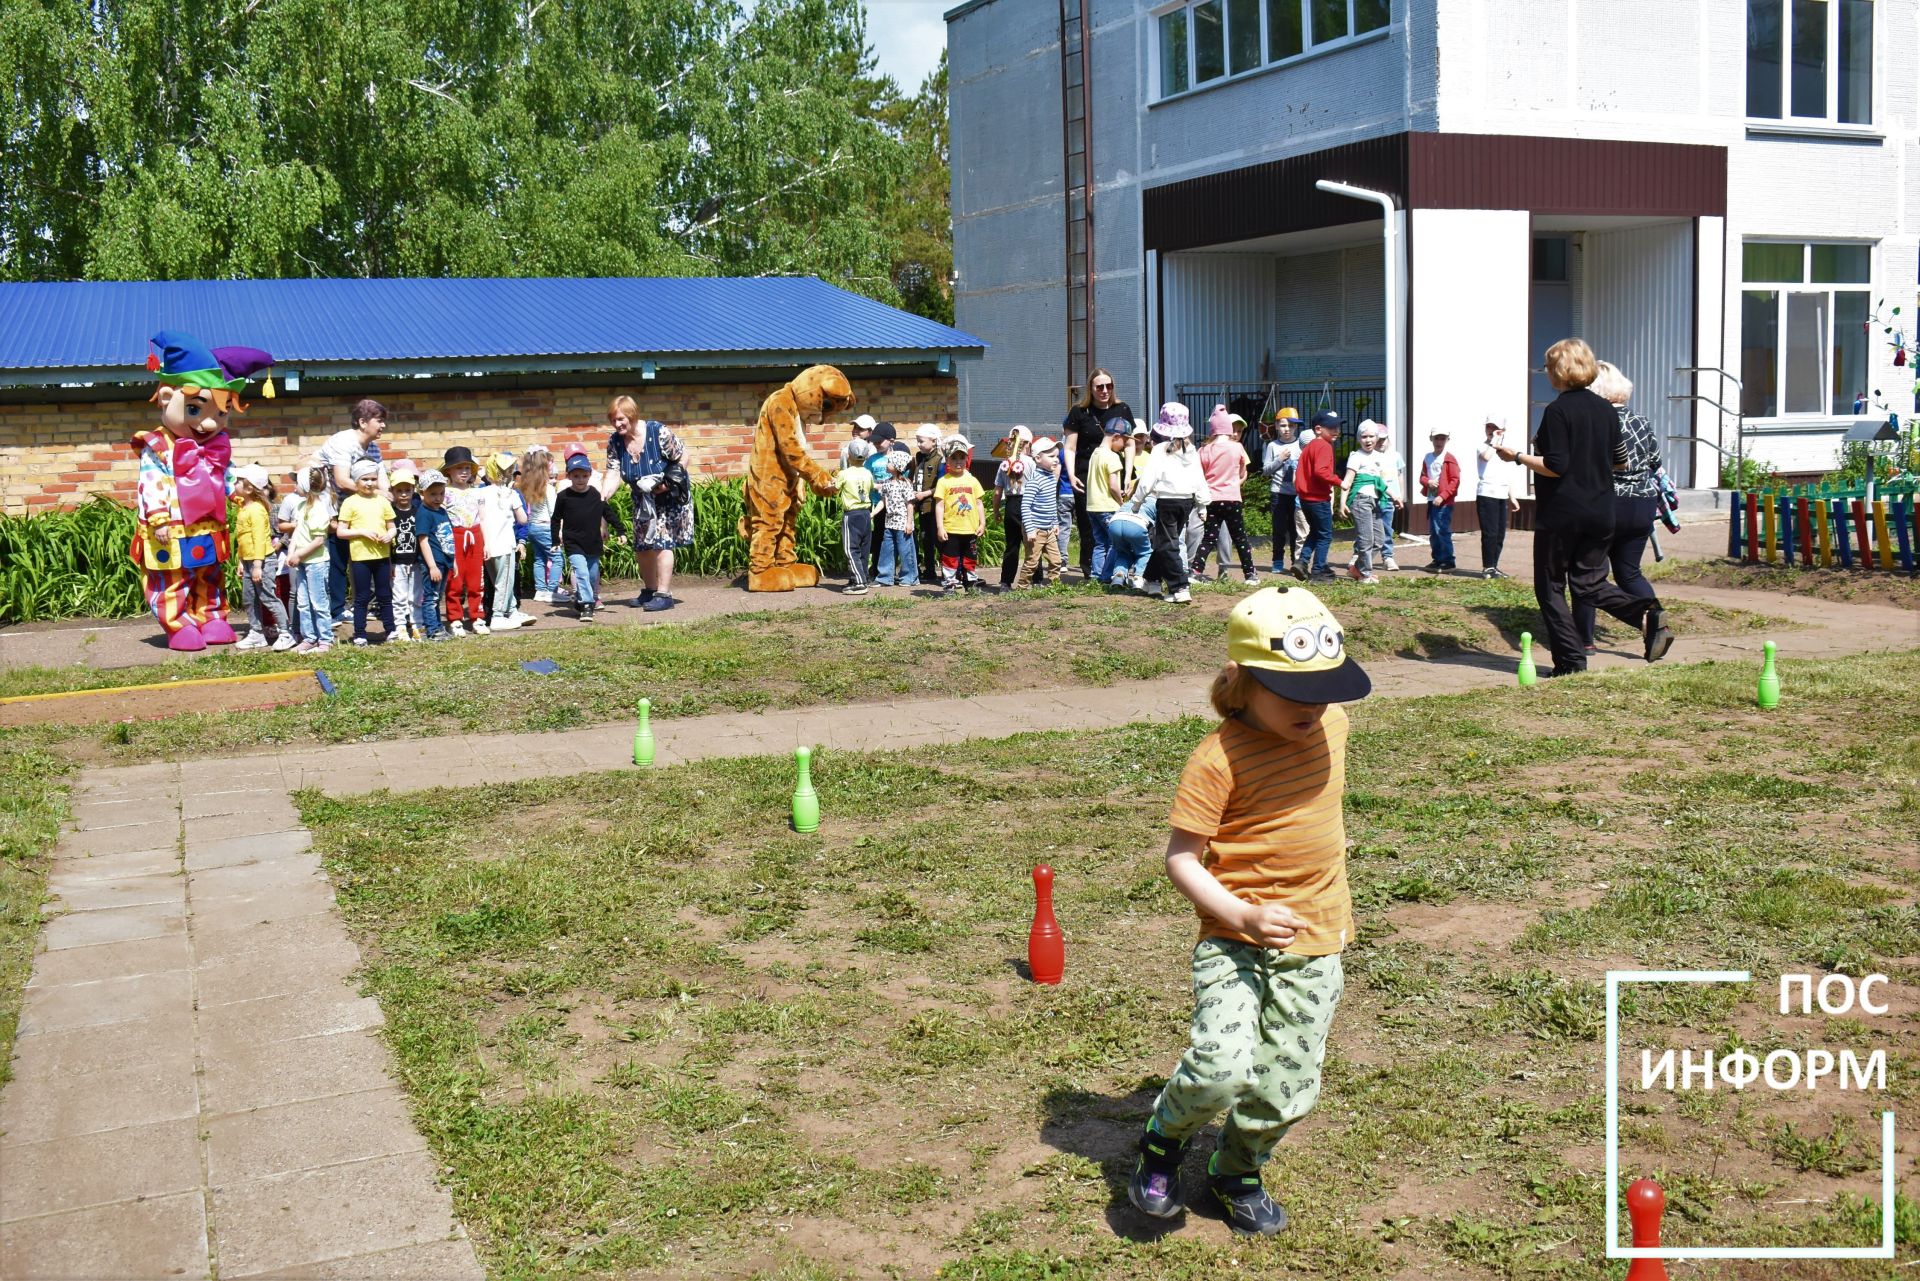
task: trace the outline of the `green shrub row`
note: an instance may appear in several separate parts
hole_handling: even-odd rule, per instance
[[[0,624],[82,617],[107,618],[131,617],[144,612],[143,575],[129,556],[136,525],[133,510],[109,498],[97,497],[76,509],[23,516],[0,516]],[[694,485],[695,541],[675,558],[678,572],[701,577],[729,578],[745,573],[748,546],[737,530],[745,507],[742,479],[700,481]],[[796,540],[799,559],[835,576],[846,573],[837,499],[811,496],[800,514]],[[612,578],[635,578],[638,569],[630,542],[608,545],[602,571]],[[992,523],[982,540],[981,563],[998,564],[1004,547],[1001,531]],[[613,498],[619,531],[631,531],[631,499],[624,487]],[[229,600],[239,601],[237,572],[229,566]],[[531,591],[531,564],[522,559],[523,587]]]

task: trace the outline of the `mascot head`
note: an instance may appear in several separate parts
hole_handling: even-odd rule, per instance
[[[225,430],[229,412],[244,412],[247,406],[239,398],[248,378],[269,368],[274,360],[268,352],[249,347],[204,348],[196,339],[175,331],[161,331],[150,340],[160,353],[148,357],[148,366],[160,383],[151,399],[159,408],[162,427],[175,438],[190,436],[205,440]],[[264,383],[263,394],[270,398],[273,394],[271,378]]]
[[[854,405],[856,397],[849,381],[841,371],[832,366],[815,365],[801,372],[789,385],[797,401],[803,420],[818,423],[828,415],[840,413]]]

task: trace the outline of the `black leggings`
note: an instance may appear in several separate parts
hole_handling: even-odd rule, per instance
[[[1195,503],[1191,498],[1156,498],[1156,516],[1150,537],[1152,552],[1146,575],[1149,582],[1160,582],[1169,594],[1189,586],[1189,575],[1184,552],[1186,529]]]
[[[1196,556],[1195,570],[1201,570],[1218,542],[1223,523],[1239,558],[1241,570],[1245,578],[1252,579],[1255,575],[1251,548],[1243,529],[1243,505],[1241,501],[1224,500],[1208,502],[1202,538]],[[1227,568],[1227,559],[1223,548],[1220,558],[1220,569],[1223,576]]]
[[[1002,515],[1005,534],[1005,548],[1001,570],[1001,587],[1010,589],[1019,568],[1024,541],[1024,530],[1022,522],[1022,500],[1019,494],[1008,493],[1003,500]]]
[[[1641,628],[1648,611],[1660,608],[1657,598],[1636,596],[1607,580],[1611,531],[1576,530],[1536,531],[1534,539],[1535,589],[1555,672],[1562,673],[1585,670],[1586,658],[1574,612],[1568,608],[1567,597],[1570,591],[1575,609],[1585,607],[1604,611],[1634,627]]]
[[[1283,553],[1288,560],[1294,557],[1298,543],[1295,514],[1296,510],[1296,495],[1292,493],[1276,493],[1271,493],[1270,516],[1273,533],[1272,542],[1272,564],[1276,570],[1281,566]]]

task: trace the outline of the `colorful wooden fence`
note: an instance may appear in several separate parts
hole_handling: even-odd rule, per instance
[[[1920,481],[1893,481],[1879,486],[1870,506],[1862,487],[1804,486],[1734,493],[1730,511],[1728,557],[1748,563],[1835,567],[1892,570],[1897,568],[1914,575],[1920,550],[1920,526],[1915,523]]]

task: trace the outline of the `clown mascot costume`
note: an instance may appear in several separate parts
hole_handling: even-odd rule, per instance
[[[151,400],[159,408],[160,430],[138,434],[132,443],[140,452],[138,491],[139,526],[130,551],[145,575],[147,600],[168,635],[168,648],[188,652],[234,642],[224,595],[224,563],[228,555],[227,506],[231,483],[231,445],[225,429],[229,413],[246,410],[239,398],[247,379],[273,363],[269,353],[250,347],[203,348],[197,340],[178,332],[162,331],[151,340],[161,354],[147,358],[160,383]],[[263,394],[272,396],[270,379]]]

